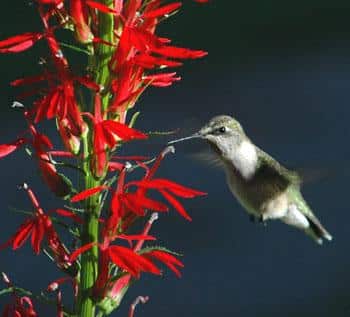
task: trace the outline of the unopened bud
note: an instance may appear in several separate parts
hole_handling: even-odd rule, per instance
[[[17,101],[14,101],[11,106],[11,108],[24,108],[24,105],[21,103]]]
[[[11,283],[6,273],[2,272],[1,272],[3,280],[5,283],[10,284]]]
[[[48,291],[52,292],[57,290],[59,286],[57,282],[53,282],[49,284],[47,288]]]

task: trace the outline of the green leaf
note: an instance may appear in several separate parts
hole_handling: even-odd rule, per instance
[[[89,51],[78,47],[67,43],[61,42],[58,43],[63,47],[65,47],[78,52],[83,53],[90,56],[92,54]]]
[[[148,246],[150,247],[146,247],[140,250],[138,253],[141,254],[153,251],[161,251],[177,256],[183,256],[183,254],[178,253],[169,249],[165,247],[159,246]]]

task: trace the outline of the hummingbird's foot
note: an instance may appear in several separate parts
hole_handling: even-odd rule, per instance
[[[267,226],[267,222],[263,215],[261,215],[258,219],[260,224],[264,225],[262,226]]]
[[[249,215],[249,221],[252,223],[256,223],[257,221],[257,220],[256,216],[252,215]]]

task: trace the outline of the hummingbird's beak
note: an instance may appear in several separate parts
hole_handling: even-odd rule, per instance
[[[190,136],[174,140],[168,142],[167,144],[169,145],[180,142],[196,138],[200,138],[203,136],[198,132]]]

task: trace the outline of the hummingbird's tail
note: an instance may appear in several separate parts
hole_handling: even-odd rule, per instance
[[[312,214],[310,215],[305,215],[309,223],[309,227],[304,231],[313,238],[318,244],[322,244],[324,238],[325,239],[331,242],[332,238],[332,237],[330,233],[326,230],[317,218]]]
[[[295,187],[290,187],[288,192],[290,199],[293,203],[289,206],[287,215],[281,220],[288,224],[292,225],[301,229],[315,241],[315,242],[322,245],[323,239],[330,241],[332,240],[332,236],[324,227],[318,219],[314,214],[311,209],[302,196],[299,188]]]

